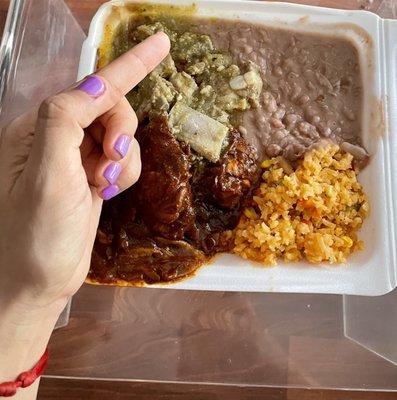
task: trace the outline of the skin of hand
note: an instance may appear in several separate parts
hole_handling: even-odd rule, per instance
[[[108,199],[135,183],[140,173],[140,156],[138,142],[133,138],[137,125],[137,117],[124,96],[163,60],[170,50],[169,38],[163,33],[157,33],[124,54],[110,64],[71,88],[44,101],[37,110],[24,115],[11,123],[2,133],[0,140],[0,321],[0,382],[14,380],[19,373],[33,367],[43,353],[57,318],[70,297],[79,289],[87,275],[103,199]],[[34,387],[29,396],[28,389],[19,390],[21,398],[34,398]]]

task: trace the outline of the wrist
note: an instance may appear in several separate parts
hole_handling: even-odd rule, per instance
[[[63,299],[44,306],[38,306],[35,304],[29,304],[27,295],[6,293],[3,290],[0,294],[0,382],[14,380],[23,371],[31,369],[37,362],[44,352],[56,322],[60,314],[67,303],[67,299]]]

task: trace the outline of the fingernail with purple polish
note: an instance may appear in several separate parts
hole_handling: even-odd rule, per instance
[[[124,134],[119,136],[115,143],[114,148],[121,156],[122,158],[125,157],[128,151],[131,140],[131,137],[127,135]]]
[[[118,194],[119,193],[119,189],[117,185],[109,185],[109,186],[105,188],[102,192],[102,197],[104,200],[108,200],[112,198]]]
[[[120,163],[116,162],[112,162],[112,163],[108,165],[103,174],[103,175],[108,182],[112,185],[116,182],[121,172],[122,168]]]
[[[102,95],[104,93],[105,89],[105,85],[101,79],[98,76],[94,75],[90,75],[85,78],[76,88],[76,89],[81,90],[88,94],[89,95],[94,97],[98,97]]]

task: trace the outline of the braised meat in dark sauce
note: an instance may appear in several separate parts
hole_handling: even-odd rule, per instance
[[[151,227],[152,232],[172,240],[184,238],[185,232],[190,230],[194,224],[194,215],[192,195],[190,180],[190,165],[189,161],[190,149],[184,142],[178,142],[171,132],[165,119],[158,119],[138,132],[137,138],[141,147],[142,173],[133,191],[139,213],[146,225]]]
[[[232,229],[237,225],[241,210],[248,195],[253,188],[258,177],[257,160],[256,150],[243,139],[238,132],[232,131],[229,137],[229,145],[220,160],[216,163],[209,163],[202,169],[195,169],[193,176],[192,183],[195,202],[194,205],[199,236],[200,248],[208,254],[218,251],[229,251],[229,243],[222,241],[221,233],[226,230]]]
[[[103,283],[113,283],[123,281],[134,283],[154,283],[171,281],[191,273],[205,261],[204,254],[183,240],[169,240],[153,234],[149,231],[142,221],[138,218],[127,221],[121,211],[130,204],[129,193],[124,193],[119,199],[115,199],[105,205],[103,212],[93,253],[89,279]],[[130,208],[134,210],[132,203]]]
[[[257,158],[255,149],[251,146],[236,132],[232,131],[229,136],[229,142],[220,160],[214,164],[195,157],[185,143],[177,141],[170,131],[165,118],[157,118],[137,132],[136,136],[141,148],[142,160],[142,172],[138,183],[116,198],[105,203],[94,248],[89,278],[93,281],[112,283],[123,281],[131,283],[147,283],[166,282],[178,279],[193,273],[196,269],[216,253],[229,250],[231,244],[221,236],[225,230],[232,229],[237,225],[241,210],[246,198],[255,185],[257,178]]]

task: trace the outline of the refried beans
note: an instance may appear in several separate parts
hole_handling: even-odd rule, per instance
[[[329,139],[344,147],[361,163],[366,161],[367,155],[361,144],[362,79],[357,48],[347,39],[322,35],[305,33],[242,22],[219,20],[215,21],[199,20],[196,24],[196,29],[210,36],[218,50],[228,51],[239,64],[250,60],[259,66],[263,81],[263,88],[259,106],[246,111],[239,118],[239,130],[258,150],[260,158],[266,157],[282,156],[290,162],[302,157],[304,152],[323,139]]]

